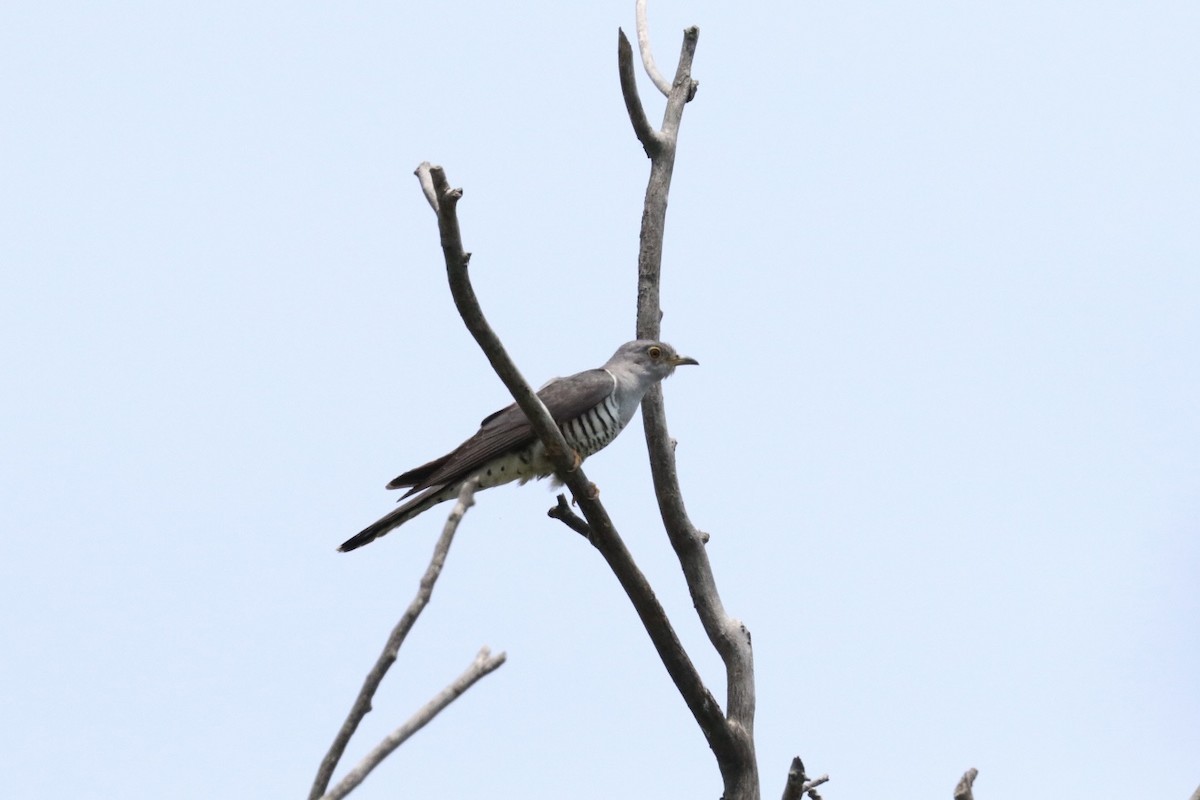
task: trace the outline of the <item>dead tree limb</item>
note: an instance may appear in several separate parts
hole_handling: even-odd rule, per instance
[[[407,721],[387,736],[353,768],[320,800],[341,800],[354,789],[389,755],[415,733],[427,724],[448,705],[464,693],[476,682],[503,664],[505,660],[505,654],[491,655],[489,648],[483,647],[463,673],[418,711]]]
[[[753,661],[749,630],[724,610],[705,548],[705,537],[688,518],[678,480],[674,455],[674,443],[668,431],[661,387],[654,387],[643,400],[642,413],[655,490],[666,531],[678,557],[702,625],[726,667],[727,707],[724,721],[728,735],[720,740],[732,746],[714,751],[724,782],[726,800],[757,800],[760,790],[753,736],[755,705]],[[690,75],[699,35],[698,27],[686,28],[674,80],[670,87],[661,130],[644,132],[645,114],[629,76],[630,46],[622,31],[619,36],[618,65],[625,103],[637,135],[652,162],[644,201],[639,248],[636,334],[638,338],[660,339],[662,258],[667,204],[684,107],[695,95],[698,84]],[[642,4],[639,0],[639,44],[645,36]],[[644,60],[649,51],[648,42],[642,48]]]
[[[735,745],[718,702],[704,684],[649,583],[633,559],[581,467],[577,466],[562,434],[545,407],[518,370],[484,316],[468,275],[469,254],[463,249],[455,207],[463,191],[450,188],[443,169],[425,162],[416,169],[422,187],[432,186],[450,288],[460,316],[542,442],[559,478],[570,490],[588,525],[590,543],[601,553],[625,591],[666,668],[714,751],[730,752]]]
[[[644,68],[649,78],[664,96],[669,96],[671,89],[671,85],[657,68],[651,50],[646,5],[646,0],[637,0],[635,9],[637,38]]]
[[[822,800],[815,788],[829,781],[828,775],[823,775],[813,779],[808,778],[802,761],[798,755],[793,760],[790,766],[781,800],[799,800],[806,795],[811,800]]]
[[[969,768],[960,779],[954,791],[954,800],[973,800],[973,784],[978,774],[978,770],[974,768]]]
[[[396,659],[400,648],[421,613],[431,598],[433,589],[441,573],[459,525],[468,508],[474,504],[474,494],[478,486],[478,480],[469,480],[465,484],[436,544],[430,562],[423,575],[416,595],[390,634],[381,654],[367,675],[346,719],[321,763],[308,797],[313,800],[324,797],[335,770],[349,742],[363,719],[372,709],[372,700],[383,679]],[[469,682],[463,689],[432,710],[408,735],[423,726],[446,705],[469,687]],[[475,680],[500,666],[505,661],[505,653],[487,659],[490,667],[477,676]],[[436,698],[409,722],[411,723],[437,702]],[[371,770],[366,769],[354,786]]]

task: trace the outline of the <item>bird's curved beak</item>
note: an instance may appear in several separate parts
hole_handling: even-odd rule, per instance
[[[672,358],[671,365],[675,367],[682,365],[699,365],[699,362],[693,358],[681,355],[677,355]]]

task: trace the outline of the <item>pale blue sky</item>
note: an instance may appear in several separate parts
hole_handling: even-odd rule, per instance
[[[758,744],[765,797],[777,796],[792,755],[833,776],[825,798],[946,797],[965,768],[979,767],[978,798],[1187,797],[1200,781],[1200,5],[1190,2],[656,3],[650,15],[663,71],[673,68],[683,26],[699,25],[698,95],[685,114],[665,250],[664,337],[701,362],[665,385],[688,509],[703,530],[726,605],[753,630],[759,690]],[[507,398],[453,313],[433,220],[411,172],[422,159],[442,163],[467,193],[459,209],[478,294],[531,382],[598,364],[632,334],[637,230],[647,164],[625,118],[615,75],[616,26],[632,27],[633,3],[14,3],[0,14],[0,322],[3,557],[0,561],[0,747],[11,797],[302,797],[368,666],[413,592],[443,519],[430,514],[361,552],[336,554],[335,545],[392,506],[387,480],[455,444]],[[349,754],[357,758],[489,645],[510,660],[395,754],[354,797],[717,797],[721,786],[711,755],[604,562],[578,537],[543,516],[553,494],[538,486],[487,492],[468,517],[437,592]],[[587,468],[714,690],[724,686],[654,512],[638,424]],[[653,119],[662,103],[642,81]]]

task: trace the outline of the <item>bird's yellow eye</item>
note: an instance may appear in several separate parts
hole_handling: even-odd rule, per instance
[[[652,346],[646,350],[651,359],[658,360],[662,355],[662,349],[657,346]]]

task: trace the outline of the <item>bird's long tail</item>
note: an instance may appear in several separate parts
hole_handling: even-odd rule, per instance
[[[437,485],[427,489],[408,500],[340,545],[338,551],[347,552],[363,546],[384,535],[432,507],[438,504],[457,497],[461,485]]]

